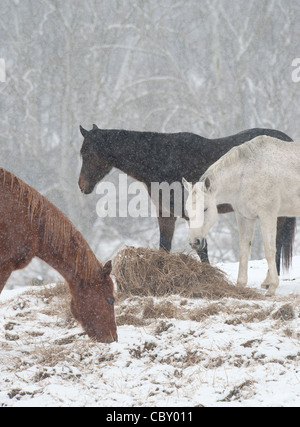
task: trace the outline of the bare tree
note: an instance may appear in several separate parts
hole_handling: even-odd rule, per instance
[[[280,0],[259,0],[234,2],[227,0],[142,0],[88,0],[84,2],[80,0],[1,0],[0,19],[0,57],[6,61],[6,83],[0,83],[1,166],[8,168],[39,190],[61,208],[80,229],[98,254],[102,257],[118,248],[123,242],[154,246],[159,242],[156,222],[152,219],[98,219],[96,213],[97,194],[85,198],[80,192],[77,185],[80,162],[79,152],[82,140],[79,130],[79,123],[89,129],[94,122],[100,127],[169,132],[190,131],[209,137],[225,136],[254,126],[276,128],[286,132],[292,137],[299,138],[299,97],[300,85],[291,80],[291,61],[298,56],[300,8],[299,3]],[[210,250],[215,260],[237,258],[237,247],[235,222],[232,216],[224,216],[211,236]],[[182,227],[176,238],[175,247],[186,248],[188,236]],[[261,245],[258,240],[253,256],[262,256]],[[119,174],[115,172],[109,179],[117,184]]]

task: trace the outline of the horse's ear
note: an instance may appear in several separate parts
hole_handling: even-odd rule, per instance
[[[185,189],[189,192],[191,192],[193,187],[193,185],[191,183],[187,182],[187,181],[184,177],[182,180],[182,183]]]
[[[112,268],[112,261],[109,261],[104,265],[103,270],[105,276],[109,276],[111,274]]]
[[[93,130],[98,130],[99,129],[97,125],[95,124],[93,124]]]
[[[80,125],[80,131],[83,137],[86,138],[89,132],[86,130]]]
[[[210,179],[207,177],[205,180],[204,184],[206,192],[207,191],[209,191],[211,186]]]

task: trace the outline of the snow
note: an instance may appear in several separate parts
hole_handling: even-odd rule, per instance
[[[55,285],[25,287],[3,291],[0,300],[0,406],[18,407],[25,406],[48,407],[52,406],[151,407],[179,407],[203,405],[210,407],[253,407],[300,406],[300,257],[295,257],[290,275],[283,275],[276,297],[254,301],[226,299],[217,301],[191,300],[174,295],[167,298],[152,298],[154,304],[163,304],[166,300],[174,306],[172,317],[166,313],[159,318],[143,317],[143,309],[151,297],[132,297],[116,303],[119,341],[109,345],[92,342],[83,332],[81,328],[69,315],[59,293],[51,297],[51,291],[55,289]],[[266,261],[251,261],[249,271],[249,286],[258,289],[266,273]],[[226,272],[231,280],[236,280],[238,266],[236,262],[217,265]],[[287,304],[295,314],[284,320],[278,316],[278,310]],[[143,322],[142,327],[131,321],[126,322],[121,316],[126,313]],[[205,314],[196,319],[191,314],[200,311]]]

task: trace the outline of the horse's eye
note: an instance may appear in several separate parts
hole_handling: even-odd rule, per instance
[[[204,213],[209,209],[207,208],[205,208],[204,211]]]
[[[115,301],[114,298],[107,298],[107,301],[109,305],[113,306]]]

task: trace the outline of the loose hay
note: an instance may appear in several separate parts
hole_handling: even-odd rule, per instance
[[[229,282],[226,276],[221,270],[206,263],[201,263],[191,256],[180,253],[168,253],[164,251],[160,251],[141,248],[126,247],[118,253],[114,261],[113,273],[117,283],[118,291],[122,296],[126,297],[130,295],[149,296],[155,296],[159,297],[171,294],[176,294],[190,298],[204,298],[214,300],[222,298],[253,299],[263,299],[263,296],[254,290],[248,289],[238,288]]]

